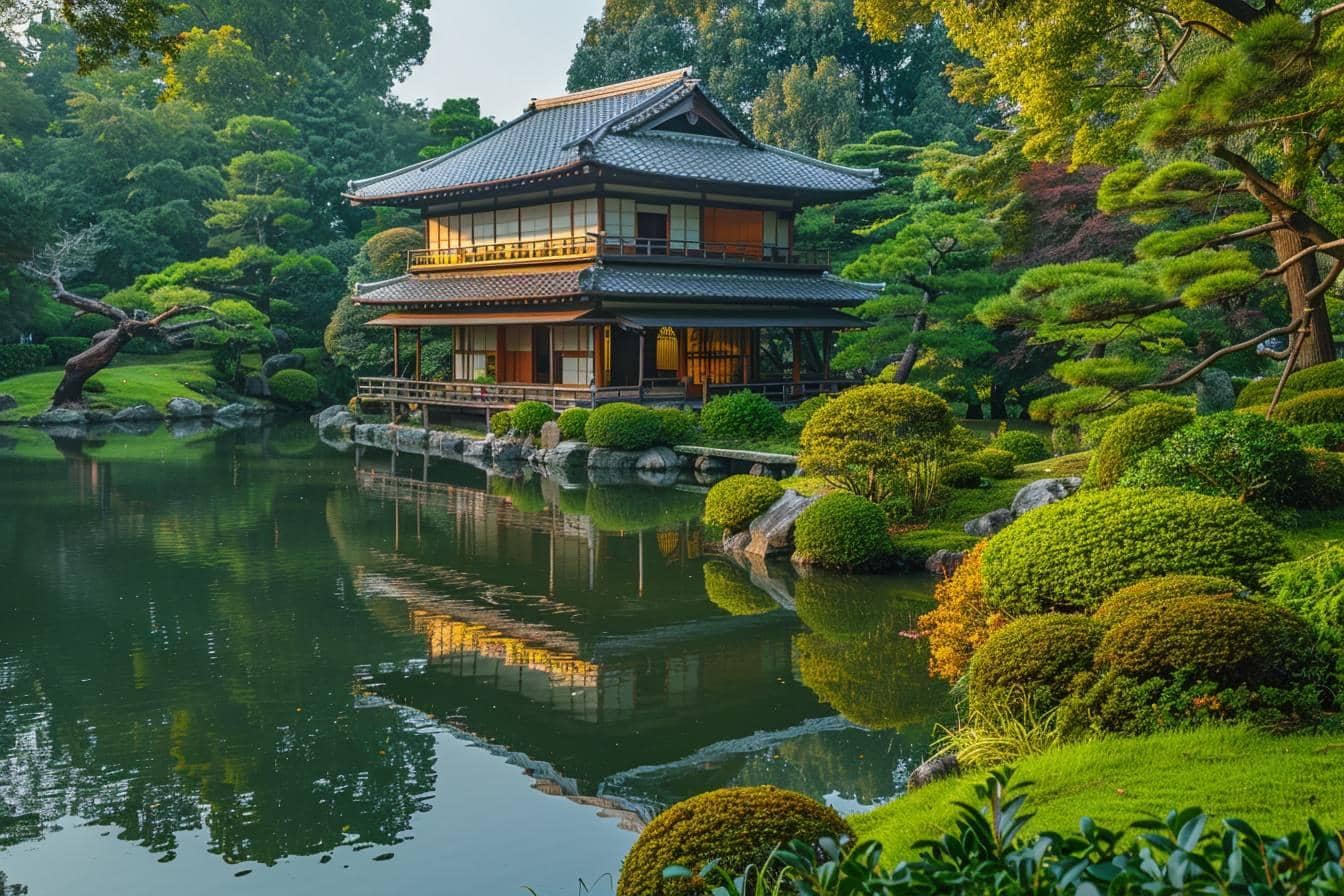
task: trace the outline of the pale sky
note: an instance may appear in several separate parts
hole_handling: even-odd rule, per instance
[[[564,93],[567,68],[587,18],[600,14],[603,0],[434,0],[429,13],[432,30],[431,44],[424,63],[393,90],[403,100],[425,99],[435,108],[447,97],[474,96],[481,100],[482,113],[504,121],[519,116],[530,99]]]

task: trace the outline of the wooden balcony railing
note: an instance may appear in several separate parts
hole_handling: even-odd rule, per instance
[[[731,262],[810,267],[829,267],[830,257],[827,251],[801,250],[750,242],[733,242],[624,237],[590,233],[576,237],[507,242],[449,249],[418,249],[407,252],[408,272],[424,272],[459,267],[523,264],[601,256],[613,258],[633,257],[718,263]]]

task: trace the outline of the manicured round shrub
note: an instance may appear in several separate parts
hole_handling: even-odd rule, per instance
[[[709,560],[702,566],[706,593],[712,603],[734,616],[756,615],[781,609],[780,605],[767,594],[752,584],[747,573],[734,563],[722,560]]]
[[[1126,618],[1134,612],[1160,601],[1193,597],[1232,597],[1244,591],[1244,586],[1234,580],[1222,577],[1197,575],[1177,574],[1145,579],[1121,589],[1105,599],[1093,614],[1093,619],[1105,626],[1111,626]]]
[[[1011,453],[1019,464],[1033,463],[1049,459],[1052,455],[1050,449],[1045,440],[1035,433],[1019,430],[1010,430],[1000,434],[991,442],[991,447]]]
[[[563,440],[574,441],[584,440],[585,428],[590,412],[588,408],[571,407],[562,412],[556,420]]]
[[[849,388],[817,410],[802,431],[800,463],[808,474],[822,476],[835,485],[878,502],[902,487],[902,474],[914,459],[941,451],[953,429],[953,417],[946,402],[932,393],[914,386],[893,384],[876,384]]]
[[[1294,425],[1344,422],[1344,388],[1335,388],[1304,393],[1287,401],[1283,401],[1275,408],[1274,419],[1285,424]]]
[[[795,544],[797,556],[806,563],[837,569],[855,569],[871,566],[887,556],[891,549],[886,520],[880,507],[868,500],[847,492],[836,492],[824,496],[806,508],[795,523]]]
[[[280,370],[267,380],[273,397],[287,404],[297,407],[307,406],[315,403],[318,397],[318,384],[316,378],[304,371],[296,369]]]
[[[720,440],[753,440],[766,438],[778,432],[783,426],[783,416],[777,407],[763,395],[746,390],[713,398],[704,407],[700,415],[700,427],[709,438]]]
[[[663,869],[676,864],[698,872],[707,862],[717,859],[726,870],[762,866],[776,847],[795,839],[814,844],[823,838],[853,837],[851,828],[835,810],[800,794],[768,786],[721,789],[702,794],[669,807],[648,823],[623,861],[616,890],[617,896],[679,896],[701,892],[701,885],[689,879],[664,879]]]
[[[969,460],[983,466],[986,470],[989,477],[996,479],[1004,479],[1012,477],[1017,463],[1015,456],[1009,452],[995,448],[987,448],[976,452],[970,456]]]
[[[1196,494],[1169,488],[1139,490],[1120,488],[1097,492],[1084,492],[1024,514],[989,541],[983,557],[989,605],[1014,615],[1055,610],[1092,610],[1106,597],[1124,587],[1147,578],[1176,573],[1222,576],[1241,582],[1255,582],[1271,566],[1285,557],[1279,533],[1251,509],[1231,499]]]
[[[536,436],[540,435],[542,424],[555,419],[555,412],[549,405],[539,401],[522,401],[511,412],[512,427],[520,431],[525,435]]]
[[[1337,423],[1323,423],[1299,425],[1290,428],[1304,448],[1315,448],[1333,452],[1344,452],[1344,422]]]
[[[1052,613],[1027,616],[1014,620],[993,633],[971,658],[967,678],[967,696],[972,712],[1016,711],[1029,704],[1038,712],[1053,708],[1066,696],[1075,677],[1091,668],[1094,654],[1105,629],[1092,619],[1077,614]]]
[[[1326,510],[1344,506],[1344,455],[1313,448],[1305,451],[1305,463],[1298,478],[1297,487],[1293,493],[1294,502],[1298,507]]]
[[[1143,454],[1135,465],[1120,476],[1119,485],[1145,488],[1172,486],[1206,494],[1226,496],[1242,501],[1280,503],[1288,498],[1305,463],[1305,456],[1295,436],[1283,425],[1252,414],[1225,412],[1197,419]]]
[[[786,422],[794,426],[800,427],[806,424],[816,412],[831,399],[831,395],[817,395],[803,401],[797,406],[784,411],[782,416]]]
[[[742,474],[727,477],[714,485],[706,496],[703,517],[706,523],[721,527],[731,532],[743,529],[781,497],[784,490],[777,481],[767,477]]]
[[[693,412],[672,408],[658,408],[653,411],[659,422],[658,445],[673,446],[683,444],[695,431],[697,424],[696,418]]]
[[[492,414],[489,421],[489,429],[492,434],[501,437],[506,436],[513,428],[513,415],[511,411],[499,411]]]
[[[1334,361],[1316,365],[1297,371],[1289,376],[1285,384],[1301,394],[1320,390],[1344,388],[1344,358]],[[1265,398],[1266,402],[1270,396],[1266,394]]]
[[[1193,412],[1185,407],[1158,402],[1153,402],[1136,406],[1119,415],[1106,429],[1093,453],[1088,472],[1088,481],[1103,488],[1113,487],[1128,468],[1146,451],[1156,446],[1193,419]]]
[[[1189,670],[1193,678],[1227,687],[1241,685],[1289,687],[1311,681],[1319,672],[1315,635],[1304,620],[1285,608],[1255,601],[1230,600],[1213,596],[1163,601],[1138,610],[1107,630],[1096,652],[1096,667],[1140,680],[1153,677],[1169,677],[1180,671]]]
[[[939,472],[940,481],[944,485],[951,488],[976,488],[980,486],[983,480],[989,476],[989,472],[985,466],[979,463],[970,461],[962,461],[949,464],[941,468]]]
[[[656,444],[661,424],[656,414],[650,409],[631,403],[616,402],[601,405],[591,412],[585,424],[585,438],[592,446],[625,450],[644,450]]]
[[[1258,406],[1267,405],[1272,398],[1280,377],[1276,375],[1251,381],[1238,393],[1235,406],[1238,409],[1246,409]],[[1292,387],[1289,383],[1285,383],[1284,389],[1280,396],[1280,402],[1300,395],[1302,390]]]

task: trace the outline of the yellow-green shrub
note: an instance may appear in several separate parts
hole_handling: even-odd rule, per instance
[[[935,586],[934,597],[938,607],[918,618],[919,633],[928,640],[930,647],[929,671],[931,675],[952,682],[959,680],[965,672],[975,651],[986,642],[992,633],[1007,623],[1008,617],[990,608],[985,598],[982,570],[982,553],[987,542],[982,541],[969,551],[953,573]]]
[[[1093,619],[1106,626],[1114,625],[1138,610],[1161,601],[1192,597],[1232,597],[1244,591],[1244,586],[1229,578],[1213,576],[1179,574],[1154,577],[1142,580],[1119,590],[1104,600],[1093,614]]]
[[[1286,401],[1281,401],[1274,411],[1273,419],[1287,425],[1296,425],[1344,422],[1344,388],[1334,388],[1303,393]]]
[[[990,447],[1011,453],[1019,464],[1032,463],[1049,459],[1052,455],[1050,449],[1045,440],[1035,433],[1021,430],[1010,430],[997,435],[991,443]]]
[[[1091,668],[1094,653],[1105,629],[1092,619],[1078,614],[1050,613],[1031,615],[1016,619],[994,632],[972,657],[967,674],[967,696],[972,713],[991,713],[997,710],[1011,711],[1030,705],[1034,710],[1044,711],[1054,707],[1066,696],[1075,677]]]
[[[994,448],[987,448],[976,452],[969,457],[969,461],[982,465],[986,469],[988,477],[996,479],[1004,479],[1012,477],[1017,463],[1015,456],[1010,452]]]
[[[980,463],[972,461],[960,461],[942,466],[939,471],[939,478],[941,483],[950,488],[975,488],[980,486],[983,480],[989,476],[989,470]]]
[[[1235,406],[1239,410],[1249,409],[1254,407],[1268,404],[1271,399],[1279,381],[1278,375],[1255,380],[1249,383],[1238,393]],[[1293,387],[1287,382],[1280,396],[1280,402],[1301,395],[1301,390]]]
[[[590,414],[590,410],[585,408],[573,407],[567,409],[560,414],[556,422],[563,440],[574,441],[583,439],[586,422]]]
[[[615,402],[601,405],[591,412],[585,424],[585,438],[592,446],[626,450],[643,450],[656,445],[661,427],[660,419],[651,409],[625,402]]]
[[[1299,393],[1306,393],[1320,390],[1344,388],[1344,358],[1333,361],[1315,365],[1295,372],[1289,376],[1286,385]],[[1265,398],[1266,402],[1270,396],[1266,394]]]
[[[297,407],[309,406],[317,401],[319,391],[316,378],[302,370],[294,369],[280,370],[269,378],[268,383],[272,396],[282,402]]]
[[[1193,412],[1186,407],[1160,402],[1152,402],[1136,406],[1119,415],[1106,429],[1092,455],[1087,476],[1089,483],[1105,488],[1113,487],[1144,452],[1158,445],[1173,433],[1193,420]]]
[[[851,827],[831,808],[800,794],[768,786],[719,789],[675,804],[658,815],[645,827],[622,863],[616,896],[685,896],[702,892],[701,886],[692,880],[665,879],[662,870],[675,864],[697,871],[711,860],[718,859],[725,868],[744,869],[751,864],[759,868],[776,847],[795,839],[814,844],[823,838],[853,837]]]
[[[494,413],[490,416],[489,427],[491,433],[501,437],[506,435],[513,427],[512,416],[512,412],[508,411],[499,411]]]
[[[847,492],[836,492],[824,496],[807,507],[799,516],[795,525],[795,539],[796,555],[804,562],[834,569],[857,569],[874,565],[890,555],[891,545],[885,517],[880,507],[868,500]]]
[[[743,529],[781,497],[784,490],[777,481],[763,476],[740,474],[728,477],[714,485],[706,496],[703,518],[705,522],[732,531]]]
[[[522,401],[511,412],[511,419],[512,427],[520,431],[525,435],[538,436],[544,423],[555,419],[556,415],[553,409],[545,403],[540,401]]]

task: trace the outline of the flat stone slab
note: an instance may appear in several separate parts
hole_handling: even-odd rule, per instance
[[[681,445],[675,446],[671,449],[680,454],[696,457],[711,457],[743,461],[771,466],[797,465],[798,459],[793,455],[733,449]]]

